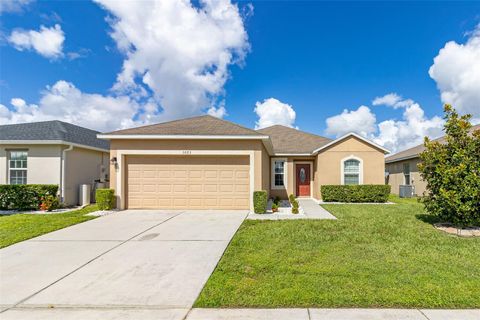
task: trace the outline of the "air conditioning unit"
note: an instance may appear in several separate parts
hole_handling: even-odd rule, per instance
[[[414,194],[414,186],[412,185],[400,185],[399,188],[399,194],[400,198],[412,198]]]

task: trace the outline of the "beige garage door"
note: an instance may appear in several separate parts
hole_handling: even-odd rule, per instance
[[[126,179],[127,201],[127,207],[131,209],[139,208],[152,209],[156,208],[163,209],[249,209],[249,158],[245,156],[237,156],[233,157],[221,156],[210,157],[190,156],[127,156],[127,175]]]

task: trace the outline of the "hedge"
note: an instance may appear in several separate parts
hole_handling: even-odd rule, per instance
[[[253,196],[254,213],[262,214],[266,212],[267,208],[267,191],[263,190],[261,191],[254,191]]]
[[[112,189],[102,188],[96,190],[95,199],[99,210],[110,210],[114,208],[115,206],[115,199],[114,190]]]
[[[58,185],[49,185],[31,184],[29,185],[0,185],[0,210],[25,210],[38,209],[42,198],[48,196],[48,195],[57,197]]]
[[[383,203],[387,202],[391,189],[390,185],[322,185],[321,190],[322,200],[326,202],[338,202],[357,203],[361,202],[370,203]]]

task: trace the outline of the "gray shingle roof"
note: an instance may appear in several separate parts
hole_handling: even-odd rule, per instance
[[[56,120],[50,121],[27,123],[7,125],[0,126],[0,140],[60,140],[92,147],[109,150],[109,143],[110,142],[96,138],[99,132],[72,124]]]
[[[246,128],[234,123],[208,115],[194,117],[150,125],[111,132],[105,134],[120,135],[243,135],[259,136],[258,132],[251,129]]]
[[[425,149],[424,144],[421,144],[414,147],[404,150],[385,158],[386,163],[392,163],[390,162],[400,161],[404,159],[409,159],[418,157],[420,153],[422,153]],[[480,124],[474,126],[470,129],[470,133],[476,130],[480,130]],[[443,143],[445,142],[445,138],[444,136],[433,140],[438,142]]]
[[[310,153],[319,148],[331,142],[332,140],[324,137],[302,131],[292,128],[280,125],[276,125],[258,130],[257,131],[261,133],[270,136],[275,153],[288,153],[297,154]]]

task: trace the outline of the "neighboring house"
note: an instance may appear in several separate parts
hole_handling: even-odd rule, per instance
[[[59,184],[59,194],[63,203],[75,206],[78,202],[79,184],[93,184],[95,180],[109,180],[109,145],[108,141],[97,139],[98,132],[60,121],[46,121],[41,122],[6,125],[0,126],[0,184]]]
[[[271,197],[276,196],[286,199],[289,194],[320,199],[320,184],[384,184],[384,155],[389,151],[353,133],[334,140],[278,125],[256,131],[210,116],[201,116],[192,118],[101,134],[97,137],[110,140],[111,164],[111,187],[116,190],[117,204],[120,208],[205,209],[252,209],[253,190],[267,190]]]
[[[398,195],[399,191],[400,185],[412,185],[414,188],[414,195],[422,195],[426,190],[426,182],[421,177],[418,167],[418,165],[421,161],[419,156],[425,149],[424,144],[416,146],[389,156],[385,158],[386,179],[387,184],[391,185],[393,193]],[[471,128],[471,132],[476,130],[480,130],[480,125],[476,125]],[[445,141],[445,137],[441,137],[435,140],[444,143]]]

